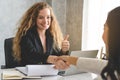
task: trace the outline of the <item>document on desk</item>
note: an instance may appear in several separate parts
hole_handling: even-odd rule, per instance
[[[53,65],[27,65],[24,67],[16,67],[16,69],[28,76],[35,76],[33,77],[41,76],[45,76],[58,75],[58,70],[53,68],[55,66]]]
[[[3,70],[2,75],[1,79],[2,78],[4,80],[9,80],[7,79],[12,80],[13,80],[16,79],[14,80],[19,79],[41,79],[43,77],[38,76],[40,77],[33,77],[27,76],[18,71],[14,69],[5,69],[7,70]]]
[[[2,73],[2,78],[3,80],[6,79],[4,80],[8,79],[12,79],[10,80],[17,79],[21,79],[26,76],[24,75],[18,71],[12,70],[4,70]]]
[[[14,80],[19,79],[24,79],[22,78],[28,79],[32,78],[33,79],[37,79],[35,78],[39,79],[37,78],[41,79],[43,77],[32,77],[26,76],[20,72],[15,70],[5,70],[2,72],[2,76],[1,79],[5,80],[9,80],[9,79],[13,80],[16,79]]]

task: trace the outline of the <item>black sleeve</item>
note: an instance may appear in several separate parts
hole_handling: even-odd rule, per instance
[[[21,61],[23,65],[32,64],[40,64],[38,63],[42,64],[47,62],[46,61],[49,55],[47,54],[43,54],[43,51],[39,52],[37,49],[37,46],[34,44],[37,44],[33,41],[35,40],[29,37],[25,37],[27,36],[23,37],[21,40],[21,44],[20,42],[21,46],[21,58],[22,60]]]
[[[66,51],[66,53],[63,53],[61,49],[56,48],[56,49],[53,50],[53,55],[60,56],[65,55],[69,55],[70,53],[70,51]]]
[[[66,53],[63,53],[61,49],[60,51],[61,55],[70,55],[70,51],[66,51]]]

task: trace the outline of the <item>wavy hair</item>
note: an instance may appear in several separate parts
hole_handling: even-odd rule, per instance
[[[58,23],[51,7],[45,2],[40,2],[36,3],[28,9],[20,20],[18,26],[18,30],[14,38],[13,43],[13,55],[15,58],[16,59],[19,61],[21,60],[21,52],[20,43],[22,36],[24,36],[26,33],[30,28],[35,26],[36,25],[36,21],[40,10],[45,9],[43,8],[48,8],[50,10],[51,16],[51,24],[49,28],[50,32],[53,37],[54,43],[53,47],[58,46],[56,47],[61,48],[61,44],[63,39],[63,37],[60,27]]]

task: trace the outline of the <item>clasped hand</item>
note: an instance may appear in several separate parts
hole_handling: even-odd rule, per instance
[[[69,56],[55,56],[51,55],[50,57],[49,55],[47,62],[50,63],[54,64],[55,66],[54,67],[55,69],[64,70],[69,68],[71,63],[69,59],[70,59]]]

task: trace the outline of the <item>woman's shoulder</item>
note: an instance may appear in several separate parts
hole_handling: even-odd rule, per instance
[[[26,36],[33,36],[37,34],[37,32],[36,28],[32,28],[28,29],[28,30],[25,35]]]
[[[36,28],[30,28],[22,37],[22,39],[31,39],[36,37],[37,35],[37,30],[34,29]]]

